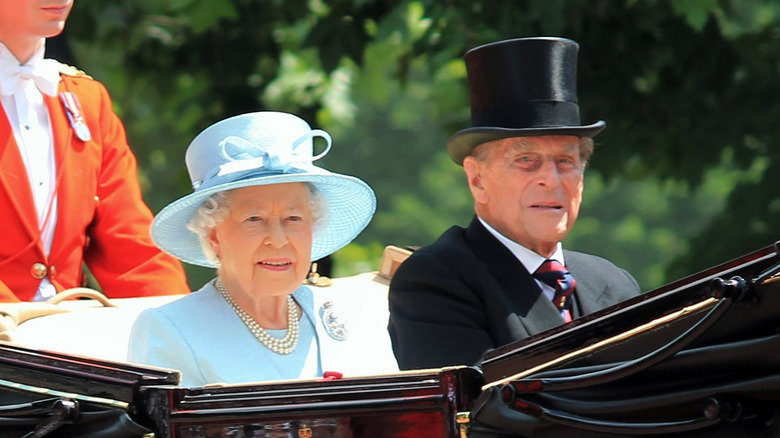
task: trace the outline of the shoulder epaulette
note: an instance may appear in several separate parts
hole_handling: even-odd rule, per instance
[[[70,76],[81,77],[92,79],[92,77],[87,74],[82,70],[70,65],[62,63],[57,61],[59,65],[58,69],[60,73]]]

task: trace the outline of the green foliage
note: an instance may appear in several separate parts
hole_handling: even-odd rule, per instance
[[[605,119],[609,126],[597,139],[597,151],[589,167],[582,213],[565,246],[608,257],[635,274],[645,290],[775,242],[780,236],[780,147],[776,124],[780,117],[780,4],[772,0],[596,0],[590,1],[516,0],[311,0],[302,3],[277,0],[143,0],[119,3],[77,2],[66,30],[80,67],[106,84],[127,127],[129,139],[139,159],[146,199],[154,211],[191,190],[182,158],[188,143],[200,130],[219,119],[243,112],[271,109],[292,112],[334,135],[334,150],[320,163],[331,170],[355,175],[367,181],[377,192],[378,210],[374,220],[356,242],[334,255],[339,276],[376,267],[384,244],[425,245],[453,224],[465,225],[473,213],[463,173],[443,152],[448,135],[469,126],[468,92],[462,55],[472,47],[502,39],[538,35],[569,36],[580,43],[578,87],[583,124]],[[194,268],[188,270],[192,287],[199,287],[213,272]]]
[[[701,184],[693,189],[686,181],[650,178],[640,181],[629,181],[614,179],[607,181],[599,174],[589,172],[586,178],[585,195],[579,219],[565,243],[566,246],[601,255],[610,254],[635,276],[644,289],[655,287],[698,270],[726,261],[730,256],[704,264],[685,264],[683,269],[671,272],[672,276],[667,275],[666,262],[683,257],[691,250],[690,242],[724,210],[728,193],[739,183],[755,177],[736,168],[733,164],[729,151],[725,151],[720,164],[707,172]],[[595,153],[600,154],[609,153],[605,147]],[[762,172],[758,164],[752,173]]]
[[[366,245],[352,244],[337,252],[333,257],[335,259],[332,277],[342,277],[364,272],[375,271],[379,269],[382,254],[384,246],[374,242]]]

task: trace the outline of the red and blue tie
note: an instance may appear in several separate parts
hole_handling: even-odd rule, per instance
[[[567,269],[562,264],[555,260],[548,259],[537,269],[533,276],[544,283],[555,289],[555,292],[552,301],[556,308],[560,310],[566,322],[571,322],[570,308],[573,301],[571,296],[576,286],[576,281]]]

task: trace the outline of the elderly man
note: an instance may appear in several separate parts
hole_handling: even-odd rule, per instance
[[[576,94],[577,43],[563,38],[525,38],[497,42],[473,49],[465,55],[469,82],[473,126],[450,137],[447,148],[452,159],[464,168],[477,215],[466,229],[454,225],[432,244],[417,251],[398,268],[390,287],[390,332],[395,353],[402,370],[477,364],[484,352],[527,337],[639,294],[639,285],[629,273],[600,257],[562,249],[561,244],[576,220],[582,200],[585,167],[593,148],[593,137],[605,127],[604,121],[581,127]]]

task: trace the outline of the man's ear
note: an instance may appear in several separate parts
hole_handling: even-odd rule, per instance
[[[475,202],[480,203],[485,203],[487,199],[487,195],[483,183],[482,175],[483,169],[483,163],[479,162],[474,156],[467,156],[462,163],[466,174],[469,187]]]

